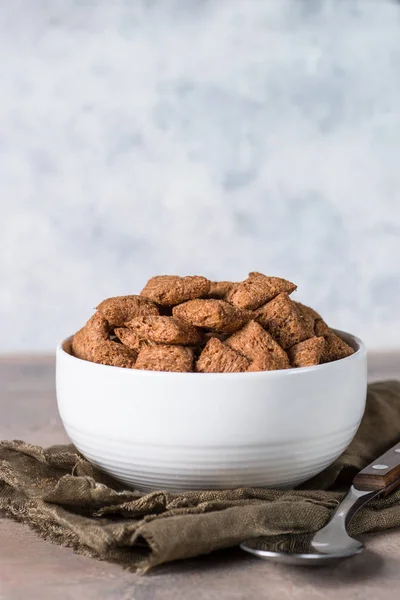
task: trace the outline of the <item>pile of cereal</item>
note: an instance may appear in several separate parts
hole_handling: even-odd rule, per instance
[[[72,350],[75,357],[101,364],[145,370],[182,372],[221,373],[272,370],[312,366],[345,358],[355,351],[331,330],[318,313],[311,308],[291,299],[290,295],[297,287],[289,281],[276,277],[269,277],[253,271],[243,282],[211,282],[203,276],[157,276],[150,279],[140,294],[109,298],[97,305],[97,311],[73,337]]]

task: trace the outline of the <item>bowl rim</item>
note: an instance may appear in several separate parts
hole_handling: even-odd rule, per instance
[[[105,365],[78,358],[66,351],[63,347],[66,343],[72,341],[73,335],[69,336],[60,342],[56,348],[56,357],[60,356],[74,364],[85,363],[88,369],[102,369],[104,373],[109,372],[116,372],[132,373],[136,376],[147,377],[167,377],[171,379],[175,378],[208,377],[221,378],[226,381],[229,378],[251,378],[264,377],[273,378],[300,374],[332,369],[334,365],[344,364],[345,362],[356,361],[366,356],[366,346],[362,340],[354,335],[344,331],[332,328],[332,329],[341,339],[345,338],[345,341],[350,341],[355,351],[352,355],[335,361],[308,367],[292,367],[288,369],[282,369],[270,371],[262,371],[234,373],[208,373],[153,371],[151,370],[133,369],[109,365]]]

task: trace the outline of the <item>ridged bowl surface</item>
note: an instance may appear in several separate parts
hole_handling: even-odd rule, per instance
[[[340,455],[355,435],[365,408],[367,377],[366,351],[362,341],[343,332],[337,332],[356,349],[355,354],[345,359],[315,367],[268,372],[227,374],[166,373],[117,368],[88,362],[73,357],[70,352],[70,337],[57,347],[57,400],[62,421],[71,440],[85,457],[100,468],[132,487],[145,491],[160,489],[174,491],[189,489],[222,489],[242,487],[294,487],[320,472]]]

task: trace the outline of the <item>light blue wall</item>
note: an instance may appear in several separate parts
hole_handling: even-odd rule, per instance
[[[80,327],[103,297],[139,291],[148,276],[158,273],[202,273],[214,278],[243,278],[250,269],[290,278],[299,284],[298,297],[318,308],[332,325],[359,333],[373,349],[400,345],[400,4],[378,0],[343,1],[253,0],[91,2],[14,0],[0,4],[0,56],[0,115],[0,193],[2,230],[0,237],[0,351],[51,350],[58,339]]]

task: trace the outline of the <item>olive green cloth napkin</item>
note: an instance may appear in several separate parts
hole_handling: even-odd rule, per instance
[[[400,439],[400,382],[388,381],[369,385],[366,413],[356,437],[344,454],[331,466],[299,490],[285,491],[258,489],[241,489],[222,491],[193,491],[176,494],[160,491],[147,494],[125,489],[117,482],[101,473],[82,457],[72,445],[55,446],[45,449],[18,441],[4,441],[0,443],[0,506],[9,516],[29,525],[46,539],[73,548],[78,552],[143,572],[155,565],[237,545],[247,539],[265,535],[279,544],[284,540],[306,540],[311,533],[324,525],[343,496],[343,490],[349,486],[354,474]],[[356,535],[400,526],[400,490],[386,498],[373,501],[360,511],[351,524],[351,532]]]

